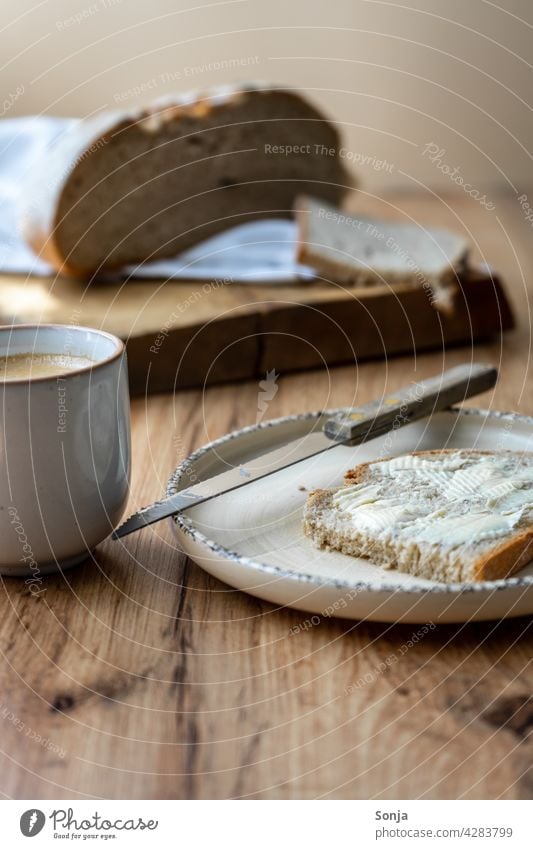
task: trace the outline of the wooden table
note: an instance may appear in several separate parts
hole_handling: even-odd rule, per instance
[[[327,619],[306,631],[289,632],[307,616],[296,611],[276,609],[210,578],[178,552],[168,522],[117,543],[108,540],[85,566],[48,580],[46,592],[37,601],[18,579],[2,583],[0,724],[1,734],[0,789],[6,797],[27,798],[315,798],[530,798],[533,790],[529,731],[533,724],[531,661],[533,642],[529,619],[436,628],[382,675],[372,672],[410,638],[417,628]],[[478,404],[533,414],[532,380],[528,361],[531,338],[528,296],[533,275],[533,236],[514,195],[491,196],[497,208],[491,213],[461,194],[442,197],[399,194],[393,200],[419,218],[464,229],[478,247],[477,255],[494,263],[508,282],[519,328],[475,352],[476,358],[500,364],[501,379],[493,396],[480,398]],[[254,382],[134,400],[132,407],[134,463],[131,510],[162,494],[169,472],[189,451],[210,439],[255,421],[258,385]],[[357,370],[355,366],[283,376],[267,415],[274,416],[351,402]],[[365,364],[359,368],[359,402],[442,369],[442,353]],[[472,351],[465,347],[445,354],[447,367],[470,358]],[[372,683],[345,694],[347,687],[368,672]]]

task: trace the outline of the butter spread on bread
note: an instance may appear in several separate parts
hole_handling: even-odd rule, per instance
[[[533,558],[533,455],[508,452],[487,452],[464,450],[449,450],[441,452],[420,452],[365,464],[347,473],[344,486],[334,490],[318,490],[309,495],[304,514],[304,532],[320,546],[367,558],[387,568],[396,568],[424,578],[447,582],[492,579],[509,576]]]

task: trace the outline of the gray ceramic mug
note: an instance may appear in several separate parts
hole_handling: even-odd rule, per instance
[[[32,376],[6,381],[0,378],[1,405],[0,414],[0,571],[3,575],[26,576],[32,591],[39,591],[40,576],[81,562],[115,527],[123,513],[129,491],[130,453],[129,399],[125,348],[120,339],[106,332],[78,326],[45,324],[0,327],[0,356],[19,354],[67,354],[90,359],[92,364],[54,376]]]

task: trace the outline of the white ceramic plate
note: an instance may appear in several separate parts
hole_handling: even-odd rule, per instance
[[[365,560],[317,550],[301,531],[302,510],[309,490],[341,484],[345,470],[361,462],[410,451],[447,447],[533,451],[533,418],[464,408],[440,413],[357,447],[339,447],[187,511],[172,520],[183,550],[208,572],[228,584],[280,606],[290,606],[312,614],[392,622],[458,622],[533,614],[533,563],[508,580],[470,584],[442,584],[419,579],[394,570],[385,570]],[[318,413],[282,418],[244,429],[215,441],[193,453],[176,471],[168,484],[168,494],[269,451],[322,426],[326,413]],[[302,619],[302,628],[319,620],[308,617]]]

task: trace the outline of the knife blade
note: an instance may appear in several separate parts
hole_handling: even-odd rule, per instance
[[[328,418],[321,430],[311,432],[276,449],[198,483],[142,509],[131,516],[113,532],[112,539],[118,539],[195,505],[233,491],[276,472],[341,445],[353,446],[384,435],[388,432],[442,410],[493,387],[498,379],[498,370],[489,364],[465,364],[448,370],[437,376],[410,385],[360,407],[344,409]]]

